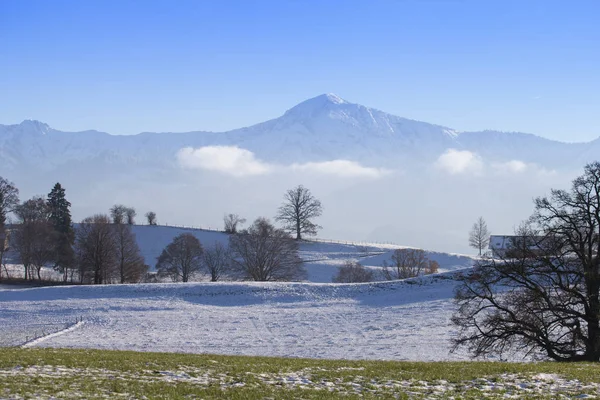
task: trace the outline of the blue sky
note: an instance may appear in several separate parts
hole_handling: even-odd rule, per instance
[[[600,107],[600,1],[460,1],[456,0],[332,1],[60,1],[0,0],[0,124],[17,123],[24,119],[39,119],[60,130],[98,129],[116,134],[130,134],[146,131],[226,130],[253,124],[281,115],[285,110],[306,99],[327,92],[404,117],[440,124],[460,130],[492,129],[528,132],[563,141],[592,140],[600,135],[597,117]]]

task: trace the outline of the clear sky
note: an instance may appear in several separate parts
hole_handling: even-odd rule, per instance
[[[600,137],[600,1],[502,0],[415,0],[231,1],[21,0],[0,0],[0,123],[11,124],[26,119],[41,120],[60,130],[98,129],[115,134],[130,134],[146,131],[226,130],[246,126],[279,116],[296,103],[329,91],[343,98],[405,117],[440,124],[460,130],[492,129],[528,132],[563,141],[583,141]]]

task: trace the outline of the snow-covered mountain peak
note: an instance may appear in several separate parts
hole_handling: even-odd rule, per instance
[[[324,96],[331,102],[335,104],[341,104],[348,103],[348,102],[335,94],[331,93],[327,93],[329,94],[322,95]]]
[[[304,101],[288,110],[285,114],[289,116],[291,115],[301,117],[309,118],[322,112],[328,112],[336,109],[344,105],[348,105],[352,104],[329,92],[328,94],[323,94],[313,98]]]

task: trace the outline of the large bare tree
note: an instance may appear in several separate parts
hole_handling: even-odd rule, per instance
[[[312,220],[322,215],[322,207],[321,202],[312,195],[310,190],[301,185],[287,191],[284,196],[284,202],[279,208],[275,220],[283,222],[285,230],[294,233],[297,240],[301,240],[304,235],[314,236],[321,227],[313,222]]]
[[[35,197],[18,206],[14,210],[18,222],[15,226],[12,242],[20,261],[24,265],[24,279],[34,279],[33,271],[36,271],[38,279],[41,279],[41,268],[55,259],[55,234],[50,221],[50,211],[45,199],[40,197]]]
[[[286,231],[276,228],[265,218],[258,218],[248,229],[242,230],[239,234],[230,236],[229,245],[232,255],[232,264],[244,278],[259,281],[291,281],[305,279],[306,272],[298,255],[298,245]]]
[[[222,278],[224,274],[228,272],[231,262],[230,252],[228,248],[218,241],[214,245],[205,249],[203,255],[202,260],[205,267],[208,271],[211,277],[211,281],[215,282]]]
[[[484,250],[488,247],[490,239],[490,233],[487,227],[487,225],[483,217],[479,217],[477,221],[473,225],[471,230],[469,234],[469,245],[479,251],[479,255],[481,256]]]
[[[120,283],[135,283],[140,282],[148,270],[148,266],[144,263],[144,259],[141,255],[135,236],[129,224],[118,224],[113,227],[115,231],[116,257],[118,265],[119,277]]]
[[[6,224],[8,215],[19,203],[19,192],[15,185],[11,182],[0,176],[0,267],[2,266],[5,252],[8,250],[9,245],[8,234]]]
[[[104,214],[98,214],[84,219],[79,225],[76,232],[76,253],[80,268],[80,282],[84,283],[103,284],[114,282],[118,276],[117,245],[115,230],[111,218]]]
[[[476,356],[516,352],[544,357],[559,361],[600,361],[600,162],[586,165],[584,174],[574,180],[570,191],[552,190],[550,196],[535,199],[535,211],[528,223],[521,228],[511,240],[510,251],[498,258],[485,260],[471,273],[464,276],[456,294],[458,309],[452,320],[459,328],[459,336],[454,340],[455,346],[465,346]]]
[[[165,247],[158,259],[156,266],[157,272],[159,276],[168,276],[175,282],[180,281],[187,282],[196,274],[201,271],[202,263],[203,247],[198,239],[193,235],[189,233],[184,233],[175,237],[171,243]]]

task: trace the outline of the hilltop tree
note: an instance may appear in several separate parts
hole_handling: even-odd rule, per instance
[[[73,247],[75,239],[75,233],[73,228],[70,210],[71,203],[66,200],[65,189],[57,182],[48,195],[46,203],[48,208],[50,222],[54,231],[55,245],[54,265],[55,269],[63,273],[63,280],[66,281],[68,277],[68,271],[74,267],[74,252]]]
[[[110,214],[112,221],[112,223],[117,224],[121,224],[125,223],[128,207],[125,206],[121,204],[114,204],[110,209]]]
[[[303,235],[316,235],[317,230],[322,228],[311,220],[322,215],[322,207],[321,202],[312,195],[310,190],[300,185],[293,189],[288,190],[284,196],[284,203],[279,207],[276,220],[284,223],[284,230],[294,233],[296,236],[296,240],[301,240]]]
[[[198,239],[193,235],[189,233],[184,233],[175,237],[171,243],[165,247],[158,259],[156,266],[158,274],[162,276],[169,276],[174,282],[179,281],[187,282],[197,273],[201,270],[202,264],[203,247]]]
[[[0,176],[0,267],[2,266],[4,254],[8,249],[9,242],[8,239],[8,235],[6,225],[8,213],[12,211],[19,203],[19,192],[15,185],[4,178]]]
[[[484,249],[488,247],[490,239],[490,233],[487,227],[487,225],[483,217],[479,217],[477,221],[474,223],[472,228],[469,234],[469,245],[479,251],[479,255],[481,256]]]
[[[233,267],[247,279],[251,279],[255,281],[285,281],[300,280],[305,277],[306,272],[298,255],[298,245],[286,231],[275,228],[266,218],[259,218],[248,228],[235,235],[231,235],[229,241],[231,250]]]
[[[241,217],[237,214],[231,214],[231,213],[224,216],[224,231],[227,233],[232,234],[236,234],[238,230],[238,226],[245,223],[246,221],[247,220]]]
[[[455,347],[466,346],[476,357],[510,352],[516,350],[525,355],[531,354],[559,361],[600,361],[600,162],[586,165],[584,174],[574,180],[570,191],[552,190],[550,196],[535,199],[535,211],[530,219],[512,240],[511,249],[505,256],[481,261],[479,268],[464,276],[456,294],[458,309],[452,320],[459,328],[459,335],[454,341]]]
[[[137,214],[135,208],[131,207],[127,207],[125,211],[125,215],[127,220],[127,224],[130,225],[134,225],[135,223],[135,218]]]
[[[148,225],[156,225],[157,223],[156,217],[156,213],[152,211],[150,211],[146,213],[145,216],[147,220]]]

